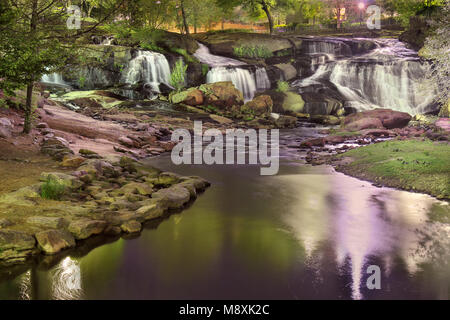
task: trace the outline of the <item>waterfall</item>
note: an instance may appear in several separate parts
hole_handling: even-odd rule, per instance
[[[248,69],[237,68],[215,67],[208,72],[207,77],[207,83],[210,83],[226,81],[231,81],[237,89],[243,93],[244,100],[248,101],[253,99],[255,93],[257,88],[255,79]]]
[[[138,51],[137,56],[131,60],[124,75],[124,82],[130,84],[135,84],[141,81],[152,86],[153,90],[159,93],[159,84],[162,83],[169,85],[170,73],[170,67],[166,58],[163,54],[147,51]]]
[[[62,86],[66,86],[68,85],[63,79],[62,75],[59,73],[52,73],[50,74],[42,75],[41,82],[45,83],[58,85]]]
[[[330,88],[330,82],[345,99],[345,106],[353,107],[359,110],[364,110],[376,108],[387,108],[414,114],[428,112],[434,97],[434,89],[426,88],[422,82],[425,77],[425,67],[414,51],[407,49],[401,42],[392,39],[374,40],[378,47],[367,54],[328,62],[319,65],[313,76],[294,82],[293,85],[299,88],[299,92],[315,92],[325,87]],[[314,49],[319,49],[328,52],[313,52],[316,53],[329,53],[330,49],[328,45],[319,46],[315,44]]]
[[[271,84],[265,68],[257,68],[255,72],[256,83],[256,87],[258,91],[263,91],[267,90],[271,88]]]
[[[246,101],[252,100],[256,92],[270,89],[271,86],[269,78],[265,69],[258,67],[253,74],[253,72],[240,66],[245,66],[246,63],[234,59],[211,54],[208,48],[199,42],[199,48],[194,55],[199,61],[213,68],[207,73],[207,83],[211,83],[225,81],[231,81],[237,89],[243,93],[244,99]]]

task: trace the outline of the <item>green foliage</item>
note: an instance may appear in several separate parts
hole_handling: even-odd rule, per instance
[[[80,88],[83,88],[85,86],[86,78],[84,76],[80,76],[78,82]]]
[[[208,74],[209,70],[210,70],[209,65],[205,64],[202,64],[202,75],[205,76]]]
[[[273,54],[268,48],[264,46],[260,46],[256,45],[257,46],[244,46],[234,47],[233,50],[234,54],[239,57],[250,58],[262,58],[264,59],[269,58],[273,56]]]
[[[100,27],[99,29],[113,36],[116,41],[120,44],[126,44],[131,37],[133,33],[133,29],[124,21],[120,21],[116,22],[113,22]]]
[[[178,91],[182,90],[186,85],[186,79],[187,73],[186,75],[187,68],[188,66],[184,64],[183,59],[178,59],[175,65],[175,66],[172,71],[170,79],[170,85],[176,89]]]
[[[289,84],[288,82],[279,80],[278,82],[277,80],[277,87],[276,91],[281,92],[283,93],[288,91],[289,89]]]
[[[41,192],[40,194],[43,199],[58,200],[60,200],[63,195],[64,195],[66,188],[66,186],[61,181],[56,178],[52,177],[48,177],[45,182],[41,185]]]
[[[138,42],[143,49],[152,51],[161,52],[165,51],[160,47],[158,45],[159,41],[161,41],[163,34],[162,30],[147,27],[143,27],[132,31],[131,36],[134,42]]]

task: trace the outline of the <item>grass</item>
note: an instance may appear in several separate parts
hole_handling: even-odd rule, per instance
[[[439,143],[428,140],[423,141],[415,140],[407,140],[403,141],[394,140],[379,143],[355,149],[337,156],[338,158],[349,157],[353,160],[351,163],[337,166],[339,170],[356,177],[375,182],[391,187],[420,192],[427,193],[442,199],[450,199],[450,149],[447,143]]]
[[[63,195],[64,195],[66,188],[66,187],[63,183],[56,179],[51,177],[48,177],[45,182],[41,185],[41,196],[43,199],[56,200],[60,200]]]
[[[185,87],[187,74],[186,75],[187,68],[188,66],[184,64],[183,60],[179,59],[176,63],[174,68],[173,69],[171,74],[170,81],[171,86],[175,88],[178,92],[179,91]]]
[[[262,58],[264,59],[269,58],[273,56],[273,54],[267,47],[263,46],[240,46],[238,47],[234,47],[233,50],[234,54],[239,57],[250,58]]]

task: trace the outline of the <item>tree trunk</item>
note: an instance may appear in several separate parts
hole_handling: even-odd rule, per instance
[[[274,25],[272,16],[270,12],[269,8],[266,2],[265,1],[261,1],[263,2],[261,3],[263,11],[266,13],[268,20],[269,24],[269,28],[270,34],[273,34]]]
[[[31,75],[27,87],[27,93],[25,111],[24,122],[24,126],[23,133],[28,134],[31,130],[31,123],[33,110],[32,105],[32,97],[33,91],[34,77],[35,76]],[[32,13],[30,25],[30,34],[32,38],[36,31],[37,27],[38,13],[38,0],[34,0],[32,6]]]
[[[222,18],[221,25],[222,30],[224,30],[224,28],[225,20],[223,19]]]
[[[187,21],[186,15],[184,7],[184,0],[181,0],[180,2],[181,10],[183,21],[185,32],[188,36],[189,34],[189,27]]]

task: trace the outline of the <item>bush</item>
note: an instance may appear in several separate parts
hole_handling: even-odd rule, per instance
[[[281,92],[283,93],[288,91],[289,89],[289,84],[288,82],[279,80],[278,82],[277,80],[277,87],[276,91]]]
[[[170,85],[172,86],[178,91],[182,90],[186,85],[186,77],[187,65],[185,65],[182,59],[180,59],[176,62],[175,66],[172,71],[170,81]]]
[[[235,55],[239,57],[252,58],[269,58],[273,56],[273,54],[267,47],[263,46],[241,46],[239,47],[234,47],[233,50]]]
[[[63,195],[64,195],[66,187],[65,186],[61,181],[57,179],[52,177],[48,177],[41,187],[41,197],[45,199],[58,200],[60,200]]]

